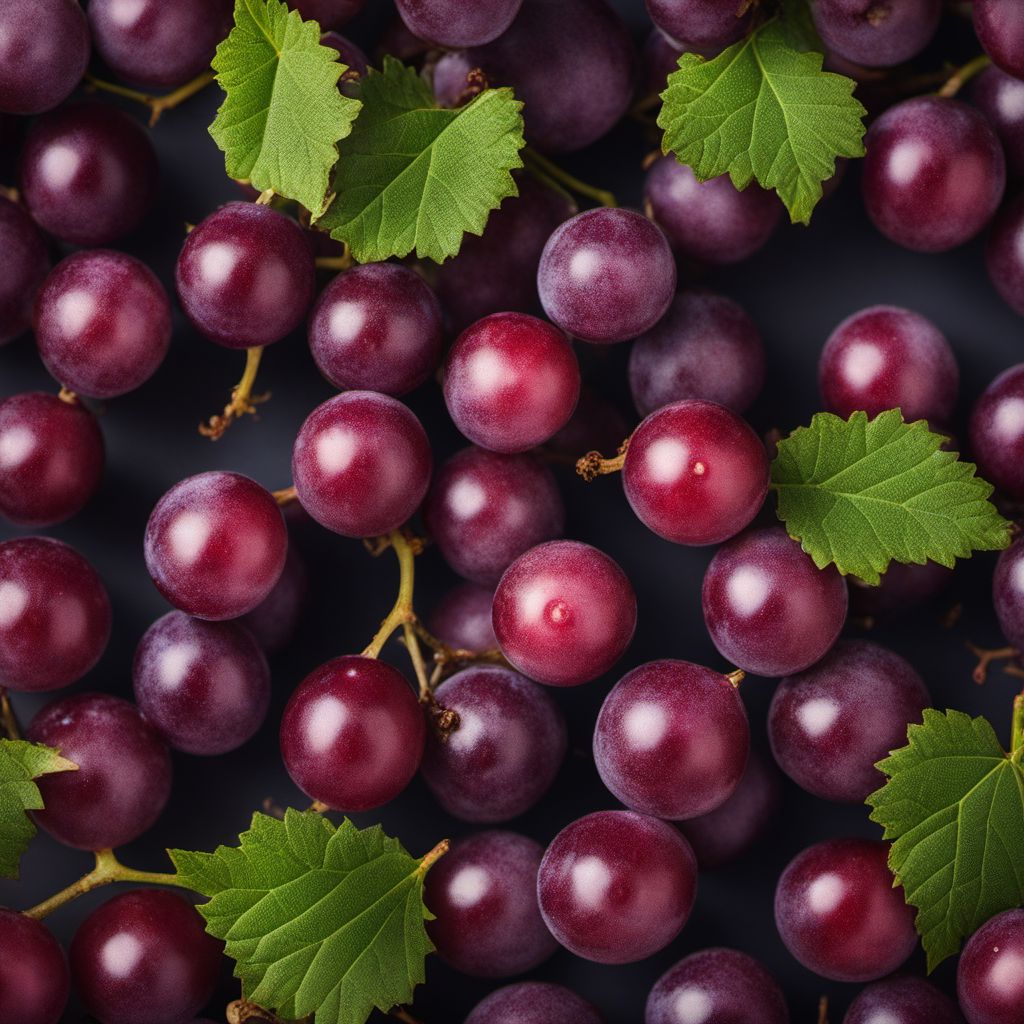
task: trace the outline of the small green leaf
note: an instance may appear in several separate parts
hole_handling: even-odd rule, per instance
[[[771,20],[708,62],[694,53],[684,53],[679,60],[679,69],[669,76],[657,124],[665,131],[663,148],[691,167],[702,182],[728,172],[736,188],[743,189],[755,178],[764,188],[775,188],[795,222],[808,223],[822,192],[821,183],[834,175],[836,157],[862,157],[865,109],[852,95],[856,83],[841,75],[822,71],[822,53],[805,51],[814,37],[796,17]]]
[[[424,877],[435,856],[417,861],[377,826],[360,830],[346,818],[337,829],[320,814],[289,809],[283,820],[256,813],[237,847],[219,847],[214,854],[169,850],[182,884],[210,898],[200,908],[211,934],[225,941],[247,998],[291,1021],[315,1013],[316,1024],[363,1024],[375,1007],[383,1011],[411,1000],[415,985],[424,981],[424,957],[434,949],[423,923],[433,918],[422,902]]]
[[[363,110],[349,138],[342,143],[333,185],[336,195],[319,224],[337,240],[347,242],[358,262],[374,262],[415,252],[418,257],[441,262],[458,252],[464,233],[482,234],[490,211],[498,207],[503,198],[519,194],[510,171],[523,166],[519,151],[524,147],[521,105],[509,89],[487,89],[461,109],[438,109],[427,86],[414,70],[386,56],[382,73],[372,69],[360,85]]]
[[[225,155],[228,176],[248,180],[258,190],[272,189],[280,195],[298,201],[315,215],[323,209],[331,169],[337,160],[337,143],[351,131],[351,126],[360,109],[360,102],[340,94],[337,83],[346,66],[336,61],[337,51],[319,44],[320,30],[316,22],[306,21],[279,0],[235,0],[234,29],[218,47],[212,65],[226,95],[209,132]]]
[[[924,420],[906,425],[898,409],[885,411],[870,422],[864,412],[855,412],[848,421],[829,413],[815,414],[810,427],[798,429],[780,443],[771,468],[772,485],[778,495],[778,516],[820,569],[833,562],[840,571],[876,585],[891,560],[919,564],[932,560],[950,568],[958,557],[969,557],[973,550],[999,550],[1009,545],[1011,524],[1000,515],[988,499],[993,487],[975,475],[975,465],[959,461],[957,454],[940,450],[945,438],[929,431]]]
[[[989,722],[958,712],[927,709],[922,724],[908,727],[909,744],[876,765],[889,778],[885,785],[867,799],[873,820],[884,826],[884,837],[893,840],[888,861],[910,904],[917,908],[916,925],[927,953],[929,971],[959,950],[961,942],[994,914],[1024,903],[1024,774],[1019,763],[1006,757]]]
[[[77,769],[76,765],[60,756],[56,750],[42,745],[19,740],[1,739],[0,744],[0,877],[18,878],[20,857],[36,833],[36,827],[26,811],[42,809],[44,805],[40,791],[34,780],[44,775]]]

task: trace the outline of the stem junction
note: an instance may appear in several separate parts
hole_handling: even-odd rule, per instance
[[[231,398],[221,414],[211,416],[206,424],[200,424],[198,430],[201,435],[215,441],[220,439],[233,422],[245,415],[255,415],[257,406],[265,402],[271,397],[269,391],[259,396],[252,393],[263,352],[263,347],[253,347],[246,350],[246,363],[242,378],[232,391]]]
[[[985,53],[974,58],[956,70],[946,81],[936,94],[941,98],[953,98],[967,82],[991,64],[991,58]]]
[[[992,649],[982,648],[968,642],[968,647],[978,660],[972,674],[973,681],[980,686],[986,681],[989,667],[993,662],[1002,661],[1011,662],[1003,666],[1004,672],[1013,675],[1019,674],[1012,670],[1017,668],[1013,661],[1018,658],[1020,652],[1014,647],[1008,646]]]
[[[174,108],[216,80],[213,71],[205,71],[171,92],[163,95],[156,95],[142,92],[119,84],[107,82],[92,75],[84,76],[87,86],[127,98],[149,107],[151,112],[149,123],[150,127],[155,125],[164,111]]]
[[[589,483],[598,476],[622,471],[629,443],[629,437],[620,445],[617,456],[605,459],[600,452],[594,451],[588,452],[576,462],[576,473]]]
[[[595,187],[575,177],[546,157],[531,149],[527,148],[522,151],[524,162],[528,169],[538,177],[590,199],[606,207],[614,207],[618,205],[616,198],[612,192]]]

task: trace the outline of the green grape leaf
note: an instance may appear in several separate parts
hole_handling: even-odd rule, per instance
[[[911,905],[917,909],[916,926],[927,954],[929,971],[960,949],[961,942],[994,914],[1024,903],[1024,774],[1018,757],[1007,758],[990,724],[983,718],[971,718],[962,712],[927,709],[922,724],[908,727],[909,744],[876,765],[889,778],[883,787],[868,797],[872,820],[884,826],[884,838],[892,840],[888,862]]]
[[[775,18],[709,61],[693,53],[683,53],[663,92],[658,124],[664,131],[663,148],[691,167],[700,181],[728,173],[737,189],[746,188],[754,178],[765,188],[775,188],[794,222],[808,223],[822,192],[822,182],[834,176],[836,157],[862,157],[865,109],[853,96],[854,80],[822,70],[822,54],[805,49],[812,41],[811,33],[795,18]]]
[[[219,847],[213,854],[169,850],[182,884],[210,898],[199,907],[211,934],[225,941],[227,954],[234,959],[245,997],[291,1021],[315,1013],[316,1024],[363,1024],[375,1007],[383,1011],[411,1000],[414,987],[425,980],[424,957],[434,949],[423,923],[433,918],[422,902],[425,872],[447,846],[443,844],[418,861],[377,826],[360,830],[346,818],[338,828],[317,812],[288,809],[283,820],[257,813],[236,847]]]
[[[20,857],[36,834],[36,826],[26,812],[44,808],[42,796],[34,780],[44,775],[77,769],[77,765],[61,757],[57,751],[49,747],[20,740],[0,739],[0,877],[18,878]]]
[[[510,171],[523,166],[519,152],[524,146],[521,106],[510,89],[486,89],[461,109],[438,109],[430,91],[418,73],[387,56],[381,73],[372,68],[361,84],[362,112],[349,137],[342,142],[333,185],[336,195],[318,224],[336,239],[347,243],[357,261],[371,262],[412,253],[439,263],[458,252],[464,233],[481,234],[490,213],[506,197],[519,194]]]
[[[975,476],[975,465],[960,461],[956,453],[940,450],[945,438],[929,431],[924,421],[905,424],[898,409],[886,410],[870,422],[864,412],[855,412],[848,421],[829,413],[815,414],[810,427],[802,427],[780,442],[771,469],[771,481],[778,497],[778,516],[820,569],[833,562],[840,571],[876,585],[890,561],[920,564],[930,560],[951,568],[957,557],[969,557],[974,550],[999,550],[1009,545],[1011,525],[988,500],[993,486]]]
[[[258,190],[273,189],[277,194],[298,201],[315,215],[322,211],[328,189],[330,171],[338,159],[337,142],[349,134],[360,109],[360,101],[341,95],[337,83],[346,66],[336,61],[337,51],[321,45],[319,24],[304,20],[280,0],[236,0],[232,31],[218,47],[212,65],[226,97],[208,131],[225,155],[227,175],[248,181]]]

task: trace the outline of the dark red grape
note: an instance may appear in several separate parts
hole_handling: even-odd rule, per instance
[[[706,50],[719,50],[743,37],[750,28],[752,14],[728,0],[645,0],[647,9],[653,22],[672,38]]]
[[[46,691],[63,687],[79,679],[94,666],[107,646],[111,627],[111,606],[105,587],[90,563],[70,546],[51,538],[27,537],[0,543],[0,686],[17,691]]]
[[[1024,82],[994,66],[990,66],[977,76],[972,86],[971,97],[975,105],[979,107],[991,123],[1003,146],[1009,175],[1018,178],[1024,175]]]
[[[507,977],[533,969],[554,953],[558,945],[541,918],[537,900],[537,876],[544,849],[533,840],[510,831],[485,831],[456,842],[450,851],[427,875],[424,902],[436,917],[426,928],[441,957],[460,972],[481,977]]]
[[[298,11],[303,19],[317,21],[324,30],[338,28],[356,16],[365,6],[366,0],[288,0],[288,7]]]
[[[605,344],[630,339],[650,329],[667,311],[676,287],[676,269],[670,246],[661,230],[640,214],[632,210],[601,208],[579,214],[556,228],[545,245],[538,268],[538,289],[544,310],[552,320],[570,334],[586,341]]]
[[[203,1008],[212,996],[221,967],[222,944],[205,932],[203,920],[195,909],[178,894],[164,890],[140,889],[114,896],[91,913],[79,927],[71,944],[70,957],[76,991],[90,1013],[106,1024],[179,1024]]]
[[[66,957],[59,943],[42,923],[15,911],[0,907],[0,1020],[13,1024],[59,1024],[69,996],[70,978]]]
[[[891,67],[911,59],[927,46],[937,29],[942,11],[942,0],[899,0],[895,3],[879,3],[875,0],[817,0],[811,9],[816,27],[825,45],[830,51],[844,59],[865,67]]]
[[[861,991],[851,1004],[843,1020],[843,1024],[960,1024],[961,1019],[953,1002],[933,985],[921,978],[910,976],[897,976],[870,985]]]
[[[952,582],[954,571],[931,561],[920,565],[893,562],[881,577],[880,585],[871,585],[851,576],[847,577],[851,611],[855,616],[886,619],[898,616],[922,604],[943,591]]]
[[[288,544],[287,532],[281,512],[272,495],[256,482],[238,473],[214,471],[191,476],[173,486],[157,503],[147,523],[144,543],[146,564],[155,585],[168,601],[189,614],[212,620],[232,619],[249,612],[268,596],[282,572]]]
[[[603,1024],[603,1019],[592,1005],[565,987],[556,984],[532,981],[514,984],[496,990],[475,1006],[463,1024]]]
[[[282,573],[268,595],[254,608],[240,618],[239,622],[249,630],[265,653],[269,655],[276,654],[288,645],[297,628],[305,606],[308,588],[308,573],[305,562],[294,543],[290,543]]]
[[[106,694],[83,693],[49,703],[35,716],[25,733],[28,740],[56,748],[62,756],[78,766],[77,770],[48,775],[37,780],[46,810],[33,812],[38,824],[63,844],[92,851],[120,846],[138,837],[156,822],[171,792],[172,772],[168,750],[160,737],[132,703]]]
[[[594,678],[611,668],[627,649],[636,627],[636,597],[630,582],[617,563],[598,549],[576,541],[553,541],[538,546],[523,554],[506,570],[494,595],[493,626],[502,652],[512,665],[532,679],[554,686],[574,686]]]
[[[0,402],[0,515],[20,526],[51,526],[70,518],[86,504],[98,488],[104,468],[104,441],[96,418],[79,402],[66,402],[53,395],[27,391]]]
[[[426,733],[425,717],[408,682],[396,668],[371,658],[344,655],[319,666],[303,680],[288,702],[281,722],[280,743],[285,766],[294,783],[308,796],[338,810],[353,812],[372,809],[390,801],[406,787],[420,765]]]
[[[629,811],[601,811],[581,817],[561,830],[545,851],[537,882],[541,914],[557,940],[572,952],[588,960],[610,964],[627,963],[646,958],[662,949],[678,935],[690,915],[696,892],[696,863],[689,845],[676,828],[657,819]]]
[[[469,5],[459,0],[395,0],[398,11],[410,31],[418,37],[439,47],[452,48],[477,46],[493,41],[510,27],[524,0],[479,0]]]
[[[641,56],[642,84],[642,92],[646,94],[661,93],[666,89],[668,75],[677,70],[679,58],[684,51],[682,47],[656,26],[647,36]]]
[[[972,6],[974,28],[982,46],[998,67],[1019,79],[1024,78],[1024,8],[1015,0],[975,0]]]
[[[433,635],[452,648],[480,652],[497,649],[497,643],[492,623],[493,590],[466,581],[448,591],[434,609],[429,620],[430,629]]]
[[[749,751],[749,728],[746,713],[736,687],[725,676],[687,661],[661,660],[641,665],[625,675],[610,691],[603,704],[594,730],[593,751],[598,772],[611,793],[630,809],[662,818],[679,820],[707,813],[722,804],[735,790],[743,774]]]
[[[83,246],[105,245],[137,229],[156,199],[159,171],[156,155],[148,134],[138,121],[109,104],[88,101],[66,105],[40,118],[30,130],[21,153],[19,169],[23,199],[31,216],[44,230],[67,242]]]
[[[535,804],[550,787],[564,759],[567,747],[566,726],[560,710],[544,689],[515,672],[499,666],[478,666],[465,669],[441,684],[435,692],[439,705],[458,714],[459,726],[444,740],[428,735],[422,766],[422,775],[439,803],[452,815],[467,821],[492,823],[506,821],[523,813]]]
[[[963,949],[957,970],[957,989],[960,1006],[969,1024],[1019,1024],[1021,1009],[1024,1004],[1024,909],[1013,909],[997,914],[973,934]]]
[[[166,292],[154,273],[137,259],[123,253],[100,249],[74,253],[58,263],[42,285],[35,302],[34,327],[40,355],[48,370],[61,385],[87,396],[106,400],[138,388],[155,373],[167,353],[171,338],[171,311]]]
[[[996,376],[975,403],[969,421],[969,438],[972,455],[978,467],[978,474],[991,483],[1008,497],[1017,500],[1024,500],[1024,364],[1019,364]]]
[[[1016,199],[1001,211],[995,219],[986,247],[986,263],[990,279],[1004,300],[1017,312],[1024,315],[1024,195]]]
[[[310,414],[297,434],[292,457],[292,474],[302,507],[321,525],[344,536],[366,537],[384,534],[402,525],[414,514],[427,492],[433,461],[425,431],[416,416],[398,400],[374,392],[350,391],[325,401]]]
[[[1000,554],[992,582],[993,603],[1001,629],[1008,643],[1024,651],[1024,540],[1018,539],[1007,549]]]
[[[49,271],[49,260],[45,243],[32,220],[21,206],[0,195],[0,251],[4,252],[5,267],[0,279],[0,346],[21,334],[31,323],[32,310],[36,294]]]

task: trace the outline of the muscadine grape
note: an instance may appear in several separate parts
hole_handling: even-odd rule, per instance
[[[294,692],[285,709],[281,722],[280,743],[285,766],[294,783],[308,796],[338,810],[353,812],[372,809],[390,801],[406,787],[421,763],[426,731],[424,714],[408,682],[398,670],[373,658],[345,655],[329,661],[309,674]]]
[[[986,263],[989,277],[1003,299],[1017,312],[1024,315],[1024,197],[1018,197],[997,215],[986,245]]]
[[[533,981],[514,984],[498,989],[486,997],[471,1011],[463,1024],[603,1024],[603,1018],[590,1003],[563,986],[551,983]]]
[[[1018,364],[997,376],[977,400],[972,410],[968,428],[971,453],[978,467],[978,474],[1011,499],[1024,501],[1024,364]]]
[[[466,4],[460,0],[395,0],[398,11],[409,30],[418,37],[440,47],[452,48],[482,45],[495,39],[510,27],[524,0],[479,0],[472,4]]]
[[[476,653],[497,649],[497,643],[492,623],[493,590],[476,584],[464,581],[446,593],[434,609],[429,620],[430,629],[433,635],[452,648],[472,651]]]
[[[864,67],[890,67],[911,59],[927,46],[937,29],[942,11],[942,0],[899,0],[893,3],[878,4],[876,0],[816,0],[811,9],[816,27],[827,49],[844,59]]]
[[[319,524],[343,536],[366,537],[384,534],[402,525],[415,513],[426,493],[431,476],[432,456],[427,436],[419,420],[405,405],[390,397],[373,392],[349,391],[328,400],[313,410],[298,432],[292,454],[292,475],[301,505]]]
[[[636,625],[636,597],[628,578],[616,562],[598,549],[576,541],[552,541],[525,552],[506,570],[494,595],[493,624],[501,651],[513,666],[536,681],[557,686],[574,686],[594,678],[611,668],[630,644]]]
[[[861,991],[851,1004],[841,1024],[960,1024],[961,1019],[952,1000],[924,979],[912,976],[898,976],[869,985]]]
[[[288,7],[298,11],[303,19],[315,21],[325,30],[338,28],[356,16],[365,6],[366,0],[288,0]]]
[[[1024,174],[1024,82],[994,66],[990,66],[980,73],[972,84],[971,99],[989,120],[1002,144],[1009,174],[1018,178]]]
[[[1008,548],[1001,553],[993,576],[992,587],[993,602],[1002,632],[1009,644],[1024,651],[1024,540],[1018,539]]]
[[[975,0],[972,6],[973,19],[975,31],[982,46],[998,67],[1019,79],[1024,78],[1024,8],[1015,0]]]
[[[969,1024],[1019,1024],[1024,1003],[1024,909],[1011,909],[994,916],[971,936],[961,953],[957,973],[957,990],[960,1006]]]
[[[49,260],[45,243],[37,228],[23,207],[0,195],[0,250],[4,253],[5,265],[4,272],[0,277],[0,346],[22,333],[31,323],[32,310],[36,294],[49,271]]]
[[[940,593],[951,583],[954,573],[952,569],[930,561],[920,565],[891,562],[878,585],[871,585],[852,576],[847,577],[851,611],[855,616],[871,618],[885,618],[896,617],[922,604]]]
[[[740,39],[749,30],[752,14],[741,6],[737,6],[730,0],[645,0],[647,9],[653,22],[670,37],[707,50],[718,50]]]
[[[296,631],[305,606],[308,588],[308,573],[304,559],[294,543],[289,543],[286,559],[281,574],[268,595],[254,608],[237,620],[246,627],[266,654],[276,654],[287,646]]]
[[[12,1024],[58,1024],[67,1003],[70,987],[69,969],[63,949],[47,928],[41,922],[13,910],[0,907],[0,1020]]]

